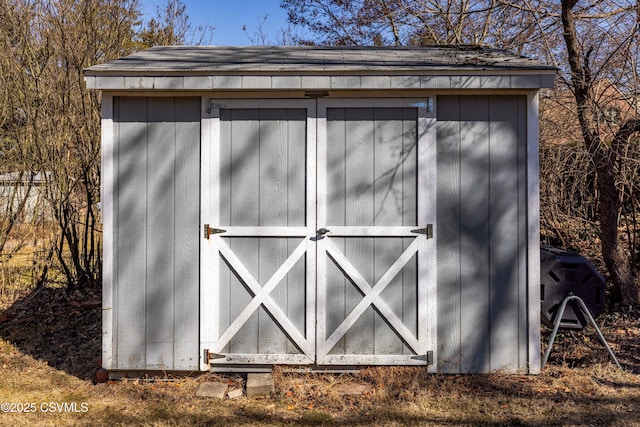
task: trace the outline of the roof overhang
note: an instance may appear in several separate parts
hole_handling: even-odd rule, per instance
[[[557,69],[507,51],[483,47],[455,46],[409,47],[178,47],[156,47],[113,61],[85,69],[86,88],[105,90],[175,90],[196,91],[221,90],[352,90],[417,89],[536,89],[553,87]]]

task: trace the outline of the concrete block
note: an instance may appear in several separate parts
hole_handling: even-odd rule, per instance
[[[255,373],[247,375],[246,390],[247,396],[256,396],[267,395],[273,392],[274,388],[274,381],[272,375],[269,373]]]
[[[219,382],[205,382],[201,383],[196,393],[196,397],[212,397],[222,399],[224,398],[227,391],[228,385],[227,383]]]
[[[228,391],[227,395],[229,399],[235,399],[239,398],[243,396],[243,390],[240,388],[236,389],[235,389]]]
[[[367,386],[362,384],[352,383],[346,383],[348,384],[343,384],[337,387],[336,392],[342,395],[349,395],[354,396],[361,395],[367,390]]]

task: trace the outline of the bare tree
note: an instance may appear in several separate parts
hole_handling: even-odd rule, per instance
[[[170,45],[199,44],[209,41],[213,33],[214,28],[206,24],[193,27],[190,21],[186,6],[182,0],[167,0],[162,8],[157,7],[156,16],[150,19],[142,25],[135,38],[138,42],[137,49],[143,49],[154,46]]]
[[[539,31],[530,13],[512,7],[511,3],[498,0],[359,0],[352,1],[331,0],[281,0],[281,6],[287,10],[289,21],[296,25],[307,29],[314,38],[298,39],[299,43],[307,44],[356,45],[422,45],[445,44],[490,44],[496,46],[514,46],[520,40],[527,40],[530,35]]]
[[[82,70],[90,65],[119,57],[131,52],[135,25],[139,14],[136,0],[5,0],[0,5],[3,23],[0,33],[5,47],[0,54],[7,91],[12,98],[13,115],[5,129],[4,138],[24,159],[20,167],[30,174],[38,173],[45,181],[42,190],[48,206],[48,218],[53,226],[50,254],[54,254],[70,287],[99,283],[101,274],[100,219],[98,210],[100,149],[99,94],[85,90]]]
[[[640,132],[640,118],[634,117],[622,122],[610,141],[605,141],[598,120],[601,110],[600,105],[595,98],[594,85],[599,75],[612,74],[611,63],[628,69],[624,56],[620,59],[616,53],[631,49],[629,43],[636,40],[637,32],[637,22],[632,25],[632,31],[626,35],[622,34],[614,34],[612,29],[606,29],[603,34],[599,28],[594,28],[590,25],[583,26],[584,32],[605,38],[613,37],[612,44],[603,49],[603,39],[581,37],[578,32],[580,15],[590,11],[584,8],[575,10],[579,0],[562,0],[562,11],[561,16],[568,61],[571,73],[570,84],[577,107],[577,115],[584,144],[593,161],[597,178],[598,200],[598,214],[603,258],[620,298],[624,304],[638,304],[640,300],[640,289],[635,285],[634,274],[628,253],[620,242],[619,224],[622,202],[620,163],[623,151],[633,135]],[[612,25],[617,22],[616,15],[633,10],[631,7],[624,10],[609,9],[604,11],[607,22]]]
[[[582,1],[578,0],[479,0],[357,0],[348,2],[340,0],[281,0],[281,6],[287,9],[290,22],[309,31],[312,37],[297,42],[308,44],[361,45],[482,44],[508,49],[537,58],[557,66],[560,71],[556,90],[546,98],[548,110],[541,128],[549,132],[557,118],[563,128],[541,136],[551,138],[543,143],[556,143],[571,131],[569,139],[574,145],[574,156],[589,174],[576,175],[558,174],[557,182],[548,181],[541,184],[558,187],[543,188],[542,195],[575,197],[591,206],[576,206],[577,201],[562,201],[575,215],[579,212],[585,222],[597,226],[601,255],[611,278],[616,299],[626,304],[637,305],[640,301],[640,289],[635,282],[640,252],[636,246],[639,217],[637,167],[636,146],[640,134],[638,76],[640,6],[637,1],[623,0]],[[619,109],[620,101],[633,108]],[[562,225],[556,221],[554,227],[558,230]],[[545,150],[542,155],[547,155],[554,150]],[[561,130],[562,138],[556,133]]]
[[[100,198],[100,93],[85,90],[83,70],[92,65],[125,56],[136,50],[158,44],[179,44],[198,33],[189,23],[185,7],[181,0],[167,0],[166,7],[145,25],[141,24],[139,0],[0,0],[0,44],[0,63],[2,67],[0,95],[0,140],[3,151],[9,155],[7,162],[25,177],[40,176],[44,181],[42,191],[47,203],[46,219],[51,238],[46,258],[55,261],[70,288],[99,284],[101,280],[101,237],[99,204]],[[5,215],[0,222],[2,235],[6,237],[16,215]],[[45,260],[37,281],[43,284],[50,263]]]

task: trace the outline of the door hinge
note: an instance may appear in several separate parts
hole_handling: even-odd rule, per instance
[[[425,355],[420,355],[412,356],[411,359],[418,360],[426,361],[427,366],[428,365],[433,365],[434,363],[434,356],[433,351],[427,351]]]
[[[226,358],[226,356],[221,354],[213,353],[209,352],[209,350],[204,348],[203,353],[203,357],[204,363],[209,363],[213,360],[217,359]]]
[[[433,238],[433,224],[427,224],[427,226],[423,228],[411,230],[412,233],[421,234],[422,234],[426,235],[427,239]]]
[[[227,231],[223,229],[213,228],[208,224],[204,224],[204,237],[209,240],[210,235],[215,234],[219,234],[224,233]]]
[[[434,98],[432,97],[428,97],[425,101],[419,102],[410,105],[412,106],[426,109],[427,112],[433,112],[434,110]]]

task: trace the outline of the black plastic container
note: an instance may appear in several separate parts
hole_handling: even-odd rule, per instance
[[[590,263],[587,259],[576,253],[549,246],[541,246],[541,320],[546,326],[553,327],[557,313],[564,298],[572,293],[582,299],[594,318],[601,314],[605,311],[605,279]],[[588,323],[587,319],[579,308],[578,303],[570,302],[566,308],[560,324],[560,328],[582,330]]]

